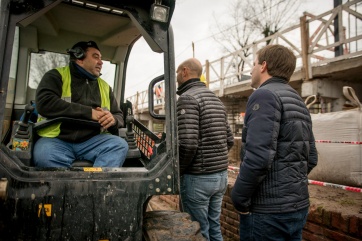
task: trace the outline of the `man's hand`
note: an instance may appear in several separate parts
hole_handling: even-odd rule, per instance
[[[92,109],[92,119],[98,121],[100,124],[104,129],[108,129],[110,127],[115,125],[116,123],[116,121],[111,112],[108,110],[103,109],[99,107],[95,108],[97,109]]]

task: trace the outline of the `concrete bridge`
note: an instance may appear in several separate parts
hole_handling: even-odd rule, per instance
[[[266,43],[283,45],[291,49],[297,57],[297,67],[290,81],[290,85],[297,90],[302,97],[309,100],[308,96],[313,96],[315,102],[310,106],[311,113],[322,113],[344,110],[346,100],[342,92],[343,86],[351,86],[355,91],[358,98],[362,100],[362,27],[361,0],[354,0],[346,3],[317,16],[305,12],[297,25],[288,28],[268,37],[255,42],[239,50],[212,61],[206,61],[203,67],[207,85],[223,102],[227,108],[229,121],[235,135],[240,134],[243,121],[242,117],[245,110],[247,100],[253,90],[250,86],[250,75],[256,51],[266,45]],[[161,131],[163,123],[150,117],[148,110],[148,91],[144,90],[126,99],[133,103],[135,116],[153,131]],[[161,104],[154,103],[155,112],[162,113],[164,109],[164,99]]]

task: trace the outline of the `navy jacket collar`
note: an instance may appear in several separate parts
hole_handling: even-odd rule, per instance
[[[287,84],[288,82],[287,80],[277,77],[271,77],[271,78],[267,80],[262,84],[261,84],[259,88],[266,85],[270,83],[280,83]]]

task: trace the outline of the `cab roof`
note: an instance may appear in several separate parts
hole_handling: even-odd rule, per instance
[[[86,41],[91,40],[96,41],[102,52],[102,57],[107,60],[117,60],[117,53],[122,52],[130,46],[141,36],[143,36],[154,52],[162,52],[167,51],[167,45],[164,40],[167,39],[166,33],[169,27],[175,4],[175,0],[156,0],[163,5],[169,7],[169,18],[166,23],[158,22],[151,20],[150,15],[151,6],[155,3],[154,0],[144,0],[140,1],[130,0],[83,1],[67,0],[61,1],[46,1],[30,6],[24,6],[21,1],[15,2],[11,2],[11,8],[12,16],[16,15],[18,26],[21,28],[23,39],[29,35],[29,46],[35,53],[42,50],[63,53],[75,43],[82,40]],[[30,35],[37,35],[36,39]]]

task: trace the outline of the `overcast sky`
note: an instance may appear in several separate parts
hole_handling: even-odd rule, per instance
[[[220,50],[222,48],[212,39],[212,34],[210,30],[215,24],[213,15],[216,15],[220,22],[225,18],[233,0],[177,0],[175,10],[171,22],[173,29],[175,41],[175,50],[176,66],[186,59],[193,57],[192,42],[194,42],[195,50],[195,56],[204,64],[206,60],[213,61],[223,56]],[[128,66],[126,90],[126,97],[130,96],[147,89],[148,84],[151,80],[159,75],[163,74],[162,63],[162,55],[152,52],[145,42],[141,38],[135,45],[132,52]],[[333,0],[300,0],[301,4],[298,12],[298,16],[295,21],[297,21],[304,11],[317,15],[325,12],[333,8]]]

